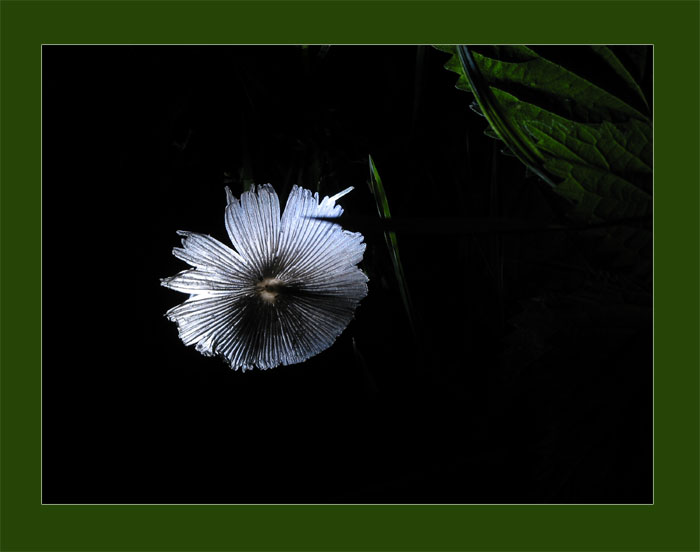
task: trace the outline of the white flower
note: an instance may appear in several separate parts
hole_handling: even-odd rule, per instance
[[[313,217],[339,217],[344,210],[334,202],[353,188],[322,200],[309,190],[294,185],[281,218],[278,196],[268,183],[243,193],[239,202],[227,187],[226,228],[235,251],[210,236],[182,231],[182,248],[173,248],[173,255],[194,267],[161,281],[163,286],[191,295],[185,302],[169,310],[165,315],[177,324],[181,340],[187,345],[195,344],[198,351],[207,356],[220,355],[235,369],[268,368],[302,362],[328,348],[349,323],[358,304],[367,294],[367,278],[356,265],[362,260],[365,247],[362,234],[343,230],[338,224]]]

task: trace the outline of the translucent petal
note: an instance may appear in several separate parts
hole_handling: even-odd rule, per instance
[[[217,354],[218,344],[225,328],[234,324],[239,313],[237,296],[233,295],[212,297],[194,296],[183,303],[169,310],[165,315],[171,320],[177,323],[180,337],[185,345],[196,344],[198,351],[208,355]]]
[[[221,271],[211,271],[203,269],[189,269],[179,273],[172,277],[161,279],[162,285],[171,289],[185,293],[194,294],[225,294],[237,291],[251,286],[232,276]]]
[[[226,274],[232,278],[241,277],[251,274],[251,269],[240,255],[225,245],[210,236],[178,230],[177,235],[183,236],[182,242],[183,248],[173,248],[173,255],[178,258],[197,268],[216,271]]]
[[[242,193],[240,201],[234,197],[229,188],[226,186],[227,202],[225,221],[228,234],[236,250],[256,271],[262,275],[274,258],[279,239],[280,213],[279,201],[277,195],[271,185],[267,184],[258,187],[257,192],[254,185],[251,191]]]

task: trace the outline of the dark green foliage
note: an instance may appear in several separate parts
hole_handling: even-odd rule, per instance
[[[641,384],[627,375],[631,396],[646,394],[650,384],[649,375],[652,311],[652,198],[653,164],[650,47],[612,47],[438,46],[452,55],[444,67],[458,74],[456,88],[472,93],[477,104],[474,110],[488,120],[487,135],[499,139],[539,180],[492,183],[491,205],[500,215],[511,216],[519,206],[503,202],[518,195],[507,187],[537,187],[550,202],[553,214],[589,227],[559,234],[542,234],[538,247],[523,247],[525,236],[505,240],[505,247],[492,241],[492,265],[506,250],[503,271],[492,271],[499,309],[505,304],[507,323],[502,336],[499,375],[503,382],[500,406],[506,410],[516,397],[534,394],[540,381],[549,385],[571,371],[588,374],[580,382],[598,380],[590,399],[594,404],[603,386],[612,385],[624,370],[605,370],[596,375],[599,366],[629,366],[630,375],[641,369],[647,379]],[[556,440],[558,449],[571,429],[563,427],[542,438],[542,449]],[[504,427],[513,422],[504,417]]]
[[[551,185],[555,191],[573,205],[569,216],[582,221],[611,220],[633,216],[651,215],[652,147],[651,121],[647,100],[640,85],[611,49],[603,46],[591,47],[586,60],[596,70],[603,66],[616,75],[618,87],[613,91],[594,82],[592,78],[566,66],[568,60],[553,48],[537,50],[523,46],[465,48],[439,45],[438,49],[453,54],[444,67],[459,74],[457,88],[472,92],[493,130],[519,158]],[[475,64],[470,71],[470,59]]]

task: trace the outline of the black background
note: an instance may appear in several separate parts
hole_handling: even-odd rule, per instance
[[[225,184],[239,195],[245,182],[272,183],[284,200],[293,183],[330,195],[352,184],[356,190],[341,200],[347,215],[374,217],[377,209],[368,187],[367,154],[378,164],[394,217],[511,217],[545,222],[559,220],[558,202],[516,160],[501,153],[502,145],[482,135],[487,121],[469,109],[471,96],[454,88],[455,76],[441,68],[448,55],[428,47],[48,47],[43,48],[43,501],[48,503],[429,502],[651,502],[651,302],[613,293],[592,276],[608,269],[603,263],[590,268],[587,242],[574,232],[460,235],[419,232],[399,234],[400,250],[417,315],[418,338],[411,333],[382,233],[362,228],[368,248],[361,266],[370,277],[368,296],[358,308],[355,319],[330,349],[300,365],[240,373],[183,345],[163,313],[186,297],[161,287],[159,280],[187,267],[171,255],[178,229],[206,233],[228,243],[224,225]]]

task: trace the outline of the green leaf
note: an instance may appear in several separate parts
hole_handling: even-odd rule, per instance
[[[512,154],[519,158],[531,171],[538,175],[551,186],[555,186],[540,169],[541,164],[544,160],[543,156],[537,149],[521,127],[503,113],[493,92],[483,78],[471,54],[465,46],[458,46],[457,50],[460,64],[469,81],[470,87],[479,105],[481,111],[495,132],[505,143]]]
[[[435,46],[452,55],[444,67],[458,74],[457,88],[473,93],[481,111],[487,119],[493,131],[524,164],[538,175],[571,204],[570,216],[576,220],[592,223],[635,216],[649,216],[652,209],[652,133],[650,116],[640,110],[647,102],[641,87],[632,74],[609,47],[596,46],[581,50],[591,59],[599,61],[601,69],[613,74],[621,84],[616,90],[608,90],[566,66],[566,51],[522,46],[485,46],[469,48],[462,46]],[[638,98],[639,110],[623,98]]]
[[[651,152],[649,138],[642,133],[636,121],[614,126],[606,121],[599,126],[552,122],[548,125],[536,119],[522,122],[525,127],[537,143],[541,150],[546,151],[554,157],[591,165],[620,175],[629,174],[638,175],[640,183],[644,176],[651,178],[652,173],[649,156]]]
[[[648,121],[648,117],[616,96],[560,65],[541,57],[527,47],[513,47],[510,51],[520,51],[520,59],[513,61],[505,61],[488,56],[498,55],[497,51],[490,49],[484,54],[473,52],[476,63],[490,85],[502,90],[526,89],[529,93],[541,95],[552,110],[565,116],[570,119],[590,123],[599,123],[604,120],[625,121],[631,118]]]
[[[575,205],[574,210],[571,214],[576,218],[591,221],[599,221],[640,217],[650,214],[652,206],[652,197],[623,178],[607,170],[598,168],[586,163],[573,163],[561,158],[551,158],[545,162],[545,167],[548,172],[562,178],[556,190],[563,196],[572,200]]]
[[[456,88],[469,92],[471,91],[467,77],[465,73],[462,69],[461,64],[457,56],[457,50],[456,46],[450,45],[434,45],[435,48],[441,51],[451,54],[451,56],[444,65],[444,68],[457,74],[458,75],[458,79],[455,85]]]

